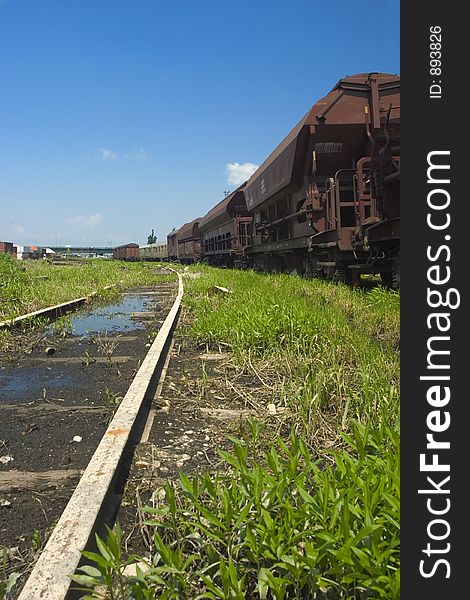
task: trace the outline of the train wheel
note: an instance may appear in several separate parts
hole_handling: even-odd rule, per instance
[[[333,274],[332,281],[339,282],[352,286],[358,285],[360,281],[360,275],[357,271],[353,269],[349,269],[347,264],[343,264],[341,265],[337,265]]]
[[[393,286],[393,279],[394,281],[393,272],[391,271],[386,271],[384,272],[380,272],[380,275],[383,286],[387,288],[392,288]]]
[[[350,271],[349,280],[349,284],[354,287],[356,287],[360,286],[361,282],[361,273],[356,270],[347,270]]]
[[[334,282],[349,283],[348,279],[349,275],[347,267],[344,265],[339,265],[341,266],[337,266],[334,272],[332,280]]]

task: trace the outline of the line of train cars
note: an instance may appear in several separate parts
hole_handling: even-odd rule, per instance
[[[400,267],[400,78],[395,75],[380,73],[365,73],[344,78],[324,97],[313,106],[249,179],[221,201],[204,216],[185,224],[168,235],[167,243],[141,247],[141,256],[158,258],[186,263],[200,261],[215,265],[247,267],[269,272],[284,271],[353,283],[363,274],[380,274],[385,285],[399,286]]]

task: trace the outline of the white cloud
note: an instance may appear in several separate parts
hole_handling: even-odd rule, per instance
[[[131,160],[148,160],[149,156],[144,148],[139,148],[133,151],[132,154],[119,154],[111,149],[105,148],[100,148],[97,153],[98,160],[112,162],[110,161]]]
[[[13,224],[12,227],[13,232],[18,235],[22,235],[26,233],[26,231],[23,227],[19,225]],[[0,0],[0,4],[1,2],[1,0]]]
[[[140,148],[130,157],[137,160],[148,160],[149,157],[145,150],[142,148]]]
[[[69,225],[73,225],[84,226],[90,229],[92,229],[99,225],[103,220],[103,216],[97,213],[86,217],[82,216],[70,217],[66,221]]]
[[[108,161],[114,161],[118,159],[118,154],[109,149],[103,148],[101,148],[98,153],[98,156],[99,160]]]
[[[255,172],[259,165],[250,162],[242,163],[232,162],[226,164],[227,182],[230,185],[239,185],[248,179]]]

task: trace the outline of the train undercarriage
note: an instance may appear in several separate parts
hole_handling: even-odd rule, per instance
[[[366,250],[358,243],[356,248],[349,250],[341,250],[336,242],[327,242],[323,244],[312,245],[311,238],[304,238],[300,240],[288,240],[256,247],[247,248],[244,258],[236,265],[264,272],[275,273],[287,273],[345,283],[349,285],[359,285],[362,275],[379,275],[383,285],[390,288],[398,289],[400,285],[400,263],[399,240],[394,240],[390,243],[377,243]]]

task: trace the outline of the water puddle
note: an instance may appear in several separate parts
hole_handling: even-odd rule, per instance
[[[65,388],[73,389],[75,381],[72,377],[62,375],[52,376],[50,368],[42,366],[35,367],[29,366],[27,367],[18,367],[11,372],[0,371],[0,401],[9,401],[21,399],[27,396],[28,398],[35,397],[39,399],[44,396],[44,391],[62,390]]]
[[[24,399],[33,400],[43,398],[45,394],[49,397],[58,397],[81,386],[83,375],[79,370],[83,368],[80,362],[83,352],[79,350],[79,355],[72,354],[72,358],[79,359],[79,363],[54,363],[54,355],[48,359],[46,354],[41,353],[41,357],[35,356],[34,360],[51,361],[47,364],[21,366],[10,368],[0,369],[0,404]],[[95,306],[69,315],[64,326],[68,333],[80,337],[90,334],[106,333],[111,335],[145,328],[143,320],[153,318],[156,300],[155,295],[141,293],[131,293],[123,295],[118,299],[109,303]],[[49,334],[57,333],[53,323],[45,330]]]
[[[96,333],[106,331],[110,333],[126,332],[138,329],[144,329],[144,324],[136,320],[133,314],[137,313],[140,318],[142,313],[152,310],[154,303],[154,297],[140,294],[124,294],[118,302],[102,306],[98,306],[93,309],[71,315],[71,334],[81,336],[87,333]]]

